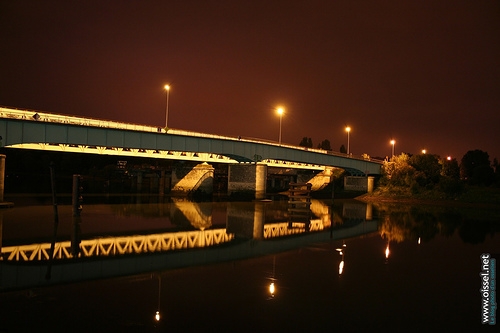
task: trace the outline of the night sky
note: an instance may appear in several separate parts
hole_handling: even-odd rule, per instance
[[[346,125],[351,126],[350,149],[353,154],[383,157],[391,154],[390,139],[395,138],[395,152],[419,153],[423,149],[443,157],[450,155],[458,160],[469,150],[480,149],[500,159],[500,2],[496,0],[361,1],[225,0],[210,1],[128,0],[87,1],[59,0],[0,0],[0,105],[158,126],[165,126],[166,84],[170,84],[168,127],[207,133],[278,141],[280,122],[275,110],[279,106],[286,108],[282,120],[282,142],[296,145],[305,137],[311,137],[315,147],[327,138],[335,151],[347,143]]]

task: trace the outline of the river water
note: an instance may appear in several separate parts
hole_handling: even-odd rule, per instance
[[[311,205],[311,224],[289,221],[287,201],[278,199],[268,202],[192,202],[179,199],[129,198],[88,199],[79,218],[73,218],[71,205],[57,205],[58,225],[54,228],[54,207],[47,202],[31,201],[1,211],[2,260],[0,264],[0,332],[31,332],[36,331],[73,332],[299,332],[368,331],[473,331],[496,329],[496,325],[482,324],[481,274],[483,267],[479,256],[489,253],[491,259],[500,257],[500,219],[498,209],[394,204],[368,204],[353,200],[313,201]],[[47,258],[52,246],[54,259]]]

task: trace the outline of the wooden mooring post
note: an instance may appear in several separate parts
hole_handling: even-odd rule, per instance
[[[311,190],[312,184],[308,183],[289,183],[288,216],[288,227],[291,228],[294,222],[301,222],[305,223],[305,229],[309,231],[310,225],[311,213],[310,209],[311,201]]]

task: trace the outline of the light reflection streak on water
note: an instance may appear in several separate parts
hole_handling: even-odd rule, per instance
[[[340,256],[341,256],[341,260],[339,264],[339,275],[342,275],[344,271],[345,261],[345,254],[346,246],[347,246],[344,241],[342,247],[343,248],[337,248],[336,251],[338,251]]]

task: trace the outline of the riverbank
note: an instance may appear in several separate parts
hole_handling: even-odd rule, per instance
[[[409,189],[392,187],[380,187],[373,192],[357,196],[356,200],[367,202],[396,202],[413,203],[439,205],[460,205],[464,206],[500,208],[500,188],[474,187],[467,187],[462,191],[454,196],[450,196],[438,191],[427,191],[419,193],[411,193]]]

